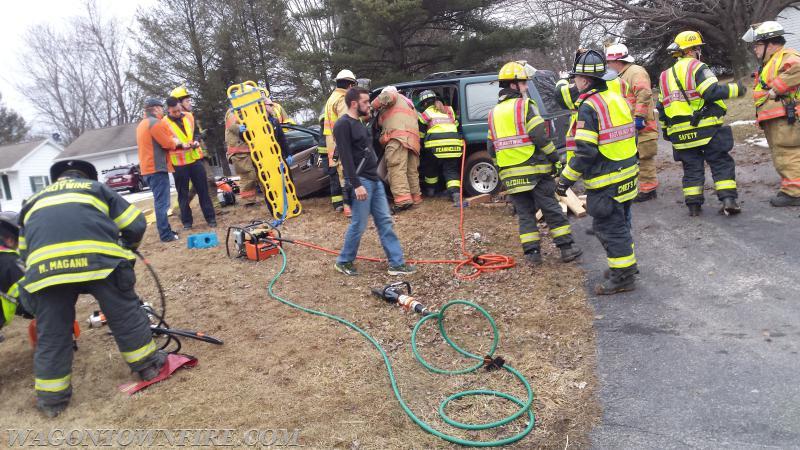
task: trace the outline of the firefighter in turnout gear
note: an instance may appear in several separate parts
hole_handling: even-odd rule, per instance
[[[331,167],[328,158],[328,152],[326,144],[326,137],[323,133],[325,120],[325,114],[324,109],[319,120],[320,128],[320,132],[318,140],[318,164],[325,172],[329,176],[330,192],[330,197],[333,209],[337,212],[343,212],[343,202],[342,187],[338,179],[338,175],[335,167]]]
[[[563,196],[567,189],[581,178],[587,191],[587,211],[593,218],[592,229],[606,250],[609,269],[607,280],[594,288],[597,295],[607,295],[634,289],[637,266],[630,226],[631,203],[637,194],[637,176],[639,169],[637,162],[636,131],[630,107],[624,98],[607,87],[606,82],[617,75],[612,71],[607,71],[605,58],[601,53],[590,50],[577,55],[570,75],[574,77],[576,86],[581,91],[575,135],[576,149],[575,153],[563,170],[555,192]]]
[[[655,120],[651,81],[647,71],[641,66],[634,64],[634,60],[625,44],[614,44],[607,47],[605,51],[608,67],[618,73],[618,77],[629,87],[633,103],[634,122],[637,130],[637,145],[640,169],[639,176],[639,193],[634,201],[641,202],[656,198],[658,184],[655,159],[657,152],[658,127]]]
[[[800,125],[795,123],[800,112],[800,54],[797,50],[785,47],[784,28],[778,22],[770,21],[753,25],[742,38],[751,45],[760,66],[756,75],[753,95],[758,123],[763,130],[771,150],[773,163],[781,179],[780,191],[770,200],[770,204],[777,207],[792,206],[800,206]]]
[[[244,141],[243,134],[243,130],[237,122],[236,115],[232,109],[228,109],[225,116],[225,141],[227,148],[226,156],[228,160],[229,164],[233,165],[235,173],[240,177],[239,184],[240,191],[239,194],[244,206],[252,206],[256,205],[256,201],[258,177],[256,169],[250,156],[250,150],[248,144]]]
[[[735,178],[735,162],[729,153],[733,145],[733,138],[731,128],[723,125],[723,118],[728,110],[723,100],[743,96],[747,89],[740,83],[721,84],[708,66],[699,60],[703,43],[701,35],[693,31],[680,32],[666,50],[677,60],[673,66],[661,73],[658,111],[664,137],[672,143],[674,160],[682,163],[684,172],[682,185],[685,201],[691,217],[699,215],[704,202],[705,162],[710,167],[717,195],[722,204],[722,211],[727,215],[738,214],[741,210],[736,200],[738,196]]]
[[[385,147],[384,158],[387,166],[388,180],[394,203],[394,210],[404,210],[422,202],[422,198],[419,179],[419,163],[420,143],[418,119],[417,112],[411,100],[398,92],[394,86],[388,86],[372,101],[372,109],[378,111],[378,124],[381,128],[380,143]]]
[[[426,89],[419,95],[419,102],[422,112],[419,116],[420,126],[420,137],[424,139],[424,150],[421,155],[426,195],[433,196],[439,181],[439,173],[444,176],[447,191],[456,206],[460,205],[460,191],[461,185],[460,162],[464,148],[464,143],[457,118],[451,106],[444,105],[435,92]]]
[[[323,134],[325,137],[328,156],[329,167],[335,168],[340,186],[340,191],[344,183],[343,173],[338,161],[338,154],[336,151],[336,144],[333,135],[333,127],[337,120],[347,112],[347,108],[344,101],[344,97],[348,89],[356,85],[356,78],[352,71],[345,69],[339,72],[335,78],[336,84],[336,88],[330,95],[326,103],[324,113]],[[351,217],[351,211],[348,204],[352,199],[345,198],[344,201],[343,212],[346,217]]]
[[[555,184],[553,176],[555,163],[560,161],[555,146],[546,136],[546,126],[544,120],[538,115],[535,103],[527,97],[527,86],[528,74],[522,64],[511,62],[503,66],[499,73],[499,101],[490,113],[488,119],[489,126],[487,147],[499,171],[499,175],[511,198],[519,218],[519,234],[526,260],[533,265],[541,264],[540,237],[536,216],[537,210],[541,209],[555,244],[560,248],[562,262],[569,262],[581,255],[582,250],[575,246],[569,223],[554,195]]]
[[[21,261],[17,250],[19,237],[18,216],[16,212],[0,212],[0,305],[2,312],[0,319],[0,329],[11,322],[15,315],[31,318],[20,301],[20,282],[24,275],[24,267]],[[2,342],[2,335],[0,335],[0,342]]]
[[[125,362],[145,381],[157,376],[167,354],[158,350],[151,334],[149,321],[134,290],[135,278],[133,267],[134,255],[131,250],[137,247],[145,231],[146,222],[142,212],[104,184],[98,182],[96,169],[88,161],[68,160],[55,163],[51,168],[51,184],[25,201],[20,214],[20,254],[27,268],[22,286],[27,292],[25,304],[37,319],[37,344],[34,357],[35,387],[38,408],[51,418],[57,415],[68,405],[72,394],[71,371],[73,354],[72,339],[75,305],[79,294],[89,293],[97,299]]]

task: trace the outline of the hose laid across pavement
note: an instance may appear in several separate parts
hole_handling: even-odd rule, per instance
[[[394,395],[405,413],[419,426],[425,431],[449,442],[470,447],[490,447],[506,445],[519,441],[529,434],[535,426],[535,416],[531,408],[534,396],[532,388],[524,376],[508,364],[503,364],[502,368],[513,374],[525,387],[527,395],[526,402],[506,393],[493,390],[469,390],[456,393],[443,400],[439,407],[439,415],[443,421],[454,427],[465,430],[484,430],[505,425],[527,413],[527,427],[517,434],[506,438],[489,441],[476,441],[460,438],[437,430],[414,414],[402,398],[388,355],[375,338],[361,328],[341,317],[299,305],[277,295],[273,288],[287,268],[287,258],[283,248],[278,246],[282,259],[281,268],[268,284],[268,292],[271,297],[286,305],[310,314],[333,320],[346,326],[362,335],[377,349],[383,359]],[[492,357],[498,345],[499,333],[496,324],[488,312],[477,304],[463,300],[456,300],[447,303],[436,313],[423,317],[415,326],[411,334],[411,343],[413,354],[422,365],[432,372],[449,375],[464,374],[478,371],[484,364],[484,358],[464,350],[450,339],[444,327],[444,313],[450,307],[456,305],[465,305],[476,309],[489,321],[493,334],[493,342],[486,358]],[[486,395],[506,399],[520,406],[516,412],[497,421],[481,424],[469,424],[456,421],[447,416],[445,410],[450,401],[476,395]],[[425,361],[417,349],[417,333],[425,322],[436,318],[440,332],[444,340],[461,355],[481,361],[470,367],[451,371],[438,368]]]

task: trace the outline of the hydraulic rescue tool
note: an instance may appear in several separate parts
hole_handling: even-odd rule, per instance
[[[382,288],[372,288],[373,295],[390,303],[396,304],[406,311],[411,311],[426,316],[432,314],[424,305],[411,296],[411,288],[410,283],[404,281],[397,282],[387,285]]]
[[[250,224],[233,226],[229,227],[226,236],[226,251],[229,258],[235,257],[240,258],[244,257],[253,261],[261,261],[279,253],[278,246],[280,246],[280,241],[281,235],[279,230],[266,222],[253,220]],[[233,240],[233,257],[231,250],[231,237]]]

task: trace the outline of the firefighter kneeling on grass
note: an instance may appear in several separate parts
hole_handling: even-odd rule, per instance
[[[521,63],[511,62],[502,67],[498,76],[500,85],[499,102],[489,114],[488,150],[499,169],[499,174],[509,193],[519,218],[519,234],[526,260],[533,265],[541,265],[540,239],[535,211],[541,209],[549,227],[552,238],[561,251],[561,261],[566,262],[572,261],[582,254],[582,249],[573,246],[573,240],[569,223],[554,195],[554,164],[560,161],[554,145],[546,136],[545,122],[537,113],[535,102],[526,97],[528,73]]]
[[[560,195],[565,195],[567,189],[582,177],[587,191],[587,211],[593,218],[592,229],[606,250],[609,269],[606,273],[608,280],[595,287],[595,294],[606,295],[634,289],[635,276],[638,272],[630,226],[631,202],[637,195],[637,177],[638,173],[636,131],[630,107],[624,98],[607,87],[606,81],[617,76],[613,71],[607,72],[605,59],[603,55],[593,50],[577,54],[571,75],[581,94],[575,133],[576,148],[574,157],[569,160],[560,177],[556,191]]]
[[[146,222],[141,212],[104,184],[98,182],[96,169],[88,161],[68,160],[53,164],[50,175],[53,183],[26,200],[20,213],[20,254],[28,267],[21,286],[28,292],[22,302],[37,318],[37,344],[34,356],[35,386],[38,408],[49,417],[55,417],[67,407],[72,394],[71,373],[73,354],[72,339],[75,304],[79,294],[88,293],[97,299],[124,359],[132,370],[146,381],[157,376],[166,358],[166,353],[158,350],[152,337],[148,319],[134,290],[136,280],[133,268],[134,255],[131,250],[137,247],[145,231]]]

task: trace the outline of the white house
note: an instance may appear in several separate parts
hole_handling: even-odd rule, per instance
[[[23,200],[42,189],[50,183],[49,170],[54,161],[64,150],[57,142],[48,138],[18,144],[8,145],[0,147],[0,209],[7,211],[20,211]]]
[[[139,163],[136,136],[137,123],[124,125],[87,130],[67,147],[56,160],[79,159],[91,162],[96,168],[99,174],[106,170],[119,166]]]
[[[777,19],[777,21],[783,25],[787,32],[786,38],[787,42],[787,46],[796,49],[800,49],[800,8],[800,2],[796,2],[793,6],[789,6],[780,13]]]

